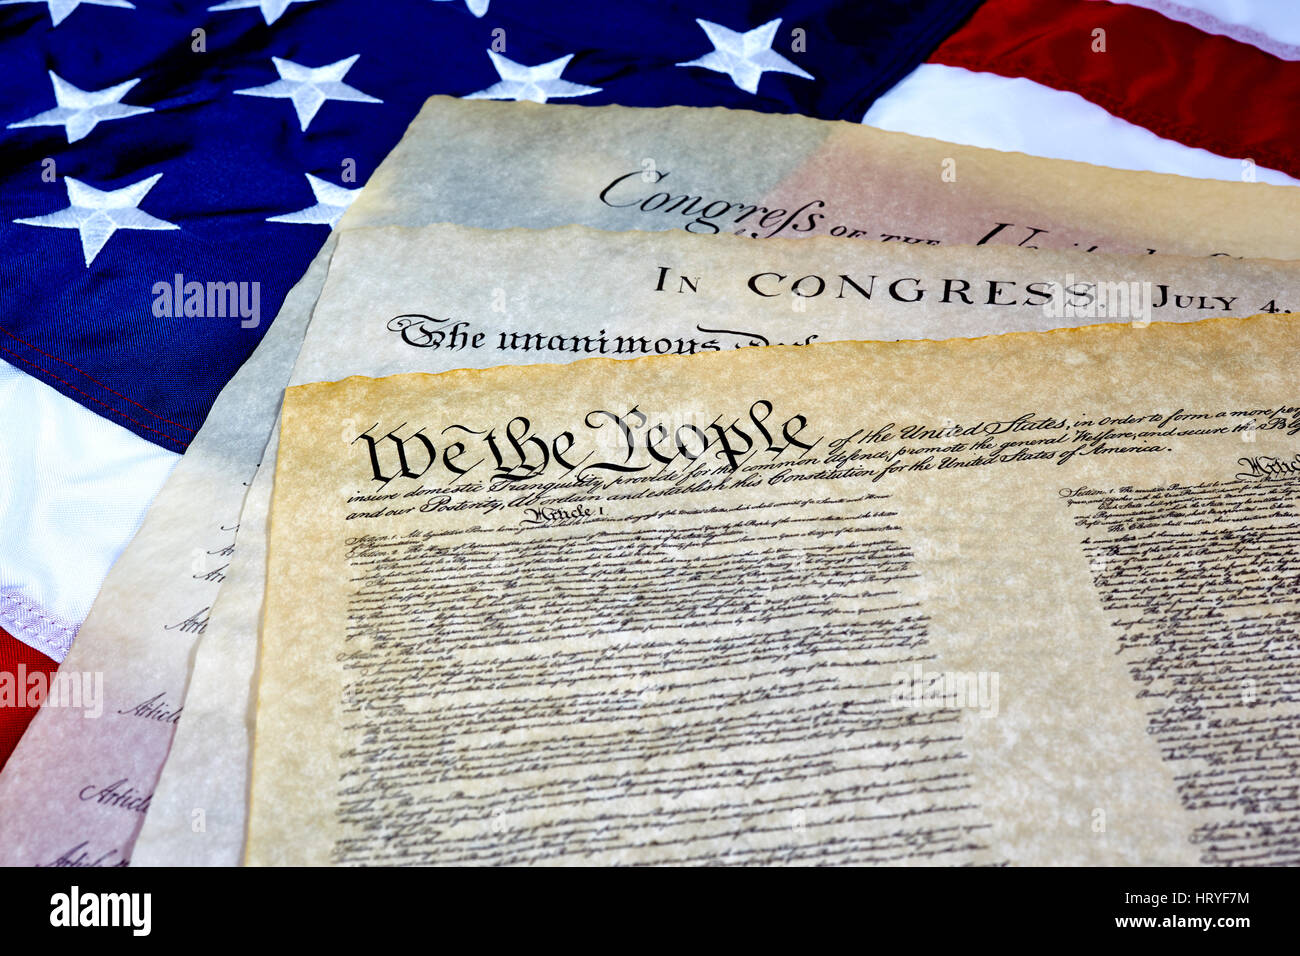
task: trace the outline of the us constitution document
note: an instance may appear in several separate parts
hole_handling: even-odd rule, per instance
[[[1293,192],[1259,183],[1206,183],[1174,177],[1113,171],[955,146],[843,124],[727,111],[640,110],[468,102],[437,97],[428,104],[399,148],[372,178],[376,201],[358,199],[344,225],[465,221],[482,226],[585,224],[610,229],[737,232],[765,237],[829,235],[904,245],[953,243],[1235,256],[1294,257]],[[207,628],[247,486],[255,473],[330,254],[328,245],[285,303],[265,344],[231,382],[118,566],[110,574],[63,667],[103,675],[107,705],[104,719],[84,722],[52,709],[38,715],[0,778],[0,863],[120,862],[128,860],[180,715],[197,636]],[[209,807],[190,807],[190,833],[204,834]]]
[[[1151,257],[1122,257],[986,248],[943,249],[775,239],[758,247],[737,237],[704,238],[678,234],[603,234],[580,228],[494,231],[439,226],[345,231],[293,376],[298,383],[354,374],[478,367],[509,362],[560,362],[591,355],[622,357],[669,352],[716,351],[757,344],[868,337],[885,339],[979,335],[1003,329],[1043,329],[1116,318],[1185,320],[1300,302],[1300,270],[1293,264]],[[274,469],[259,470],[241,517],[240,546],[199,647],[186,705],[187,722],[179,729],[138,843],[135,859],[147,863],[186,860],[237,863],[244,836],[247,765],[254,716],[248,696],[257,657],[257,633],[265,568],[265,520]],[[460,263],[454,282],[439,275],[444,262]],[[194,832],[194,808],[204,810],[205,827]]]
[[[349,380],[291,388],[285,397],[273,503],[248,857],[253,864],[590,863],[1260,864],[1297,862],[1297,546],[1300,542],[1300,414],[1293,371],[1300,326],[1289,316],[1126,325],[959,340],[829,344]]]

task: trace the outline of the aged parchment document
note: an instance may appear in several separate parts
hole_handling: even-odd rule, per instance
[[[1297,198],[1281,186],[1197,182],[1177,177],[1113,171],[954,146],[841,124],[727,111],[596,109],[434,99],[408,131],[409,147],[395,151],[372,179],[376,203],[358,199],[344,225],[469,221],[482,226],[586,224],[611,229],[739,231],[768,236],[840,235],[899,244],[957,242],[1125,251],[1296,257],[1290,224]],[[206,629],[244,497],[276,417],[279,399],[333,248],[328,244],[285,303],[265,344],[232,381],[119,564],[113,569],[63,668],[104,674],[108,714],[99,722],[51,709],[38,715],[0,779],[0,863],[116,863],[130,858],[185,696],[195,637]],[[204,834],[206,806],[191,807],[191,833]]]
[[[845,343],[371,379],[290,388],[284,404],[274,497],[248,856],[254,864],[524,862],[1180,864],[1300,863],[1296,826],[1300,505],[1300,413],[1293,370],[1300,334],[1295,318],[1265,316],[1135,328],[1127,324],[939,342]]]
[[[1293,187],[1224,182],[1114,169],[970,147],[847,123],[722,109],[593,107],[432,97],[345,215],[342,226],[406,224],[410,208],[437,208],[437,220],[486,227],[508,224],[538,228],[573,221],[618,230],[683,230],[705,235],[731,233],[756,238],[834,236],[904,244],[995,244],[1105,252],[1300,258],[1300,235],[1293,227],[1299,197]]]
[[[202,634],[233,554],[241,499],[256,469],[279,400],[275,385],[298,351],[307,316],[324,279],[332,238],[285,302],[280,317],[229,386],[222,391],[208,419],[151,506],[138,532],[111,570],[60,672],[103,675],[104,713],[97,719],[86,719],[74,708],[41,708],[0,776],[0,865],[125,866],[129,862],[132,844],[151,802],[152,791],[183,708],[187,674],[195,639]]]
[[[295,384],[365,374],[570,360],[594,354],[630,357],[662,351],[732,349],[742,345],[870,337],[887,339],[986,334],[1005,329],[1044,329],[1111,318],[1184,320],[1300,303],[1300,269],[1292,264],[1155,257],[1121,257],[985,248],[948,249],[773,240],[759,248],[741,238],[635,233],[606,235],[575,227],[544,233],[437,227],[345,231],[295,371]],[[196,654],[185,712],[135,850],[138,863],[236,863],[243,848],[249,750],[254,718],[250,697],[265,572],[265,523],[274,469],[259,469],[240,519],[240,543]],[[439,270],[445,261],[460,264],[453,280]],[[203,809],[204,828],[194,831],[194,809]]]

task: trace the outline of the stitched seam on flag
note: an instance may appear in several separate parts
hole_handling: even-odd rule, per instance
[[[1037,81],[1064,92],[1076,93],[1118,117],[1144,127],[1156,134],[1183,144],[1206,149],[1228,158],[1240,158],[1234,155],[1241,151],[1241,143],[1221,138],[1204,130],[1187,127],[1148,113],[1102,89],[1025,63],[1009,64],[1003,59],[995,66],[974,55],[954,54],[944,51],[938,62],[978,72],[990,73],[1014,78],[1018,76]],[[1300,162],[1296,156],[1259,144],[1249,150],[1261,165],[1289,172]]]
[[[57,619],[43,613],[39,606],[11,594],[0,594],[0,599],[12,605],[16,605],[25,613],[46,622],[52,627],[65,633],[71,638],[75,635],[76,631],[67,625],[62,623]],[[12,613],[8,616],[12,619]]]
[[[69,363],[25,341],[0,325],[0,331],[4,333],[25,346],[74,370],[105,390],[140,408],[161,421],[179,428],[194,435],[195,430],[158,414],[142,404],[118,392],[95,379],[76,366]]]
[[[1275,39],[1265,32],[1245,24],[1237,24],[1222,20],[1210,13],[1169,0],[1147,0],[1154,5],[1137,4],[1145,9],[1151,10],[1177,22],[1181,22],[1208,34],[1215,34],[1234,41],[1253,46],[1280,59],[1295,61],[1300,59],[1300,47]]]
[[[37,649],[42,650],[57,661],[61,662],[66,655],[76,635],[76,630],[58,619],[43,613],[40,606],[10,593],[0,593],[0,599],[16,607],[27,617],[35,617],[44,622],[51,629],[62,633],[62,640],[55,641],[23,619],[0,607],[0,617],[11,629],[19,631],[40,645]]]
[[[0,351],[48,375],[92,402],[124,418],[141,428],[158,435],[174,443],[181,443],[177,438],[136,420],[121,410],[90,395],[51,371],[15,352],[0,346]]]

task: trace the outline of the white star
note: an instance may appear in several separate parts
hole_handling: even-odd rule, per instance
[[[490,0],[466,0],[467,7],[474,16],[481,18],[486,14],[489,6]],[[435,0],[435,2],[447,2],[447,0]]]
[[[99,190],[71,177],[64,177],[70,203],[68,207],[37,217],[15,219],[15,223],[55,228],[72,228],[79,230],[85,263],[88,267],[111,236],[119,229],[164,230],[178,229],[176,225],[157,218],[137,208],[139,204],[163,174],[159,173],[117,190]]]
[[[82,3],[95,5],[134,9],[133,4],[122,0],[0,0],[0,5],[5,5],[32,2],[42,2],[47,4],[53,25],[57,26],[65,19]]]
[[[208,8],[208,12],[221,12],[249,8],[259,8],[267,25],[271,25],[284,13],[291,3],[298,2],[314,2],[314,0],[228,0],[228,2],[221,3]]]
[[[310,174],[305,175],[317,201],[315,205],[291,213],[270,217],[267,222],[326,224],[333,227],[360,192],[360,188],[348,189],[331,183]]]
[[[381,103],[380,99],[367,95],[341,81],[358,58],[358,54],[318,68],[310,68],[279,57],[271,57],[281,79],[267,85],[234,91],[238,93],[253,96],[291,99],[299,119],[301,128],[304,132],[323,103],[330,99],[356,102]]]
[[[751,94],[756,94],[760,78],[767,71],[781,72],[809,79],[815,78],[771,48],[776,32],[782,21],[778,18],[745,33],[734,31],[715,23],[697,18],[696,20],[716,49],[694,60],[675,64],[680,67],[697,66],[729,75],[737,87]]]
[[[561,79],[561,74],[575,54],[570,54],[536,66],[525,66],[489,49],[488,53],[501,79],[490,87],[463,97],[471,98],[527,100],[543,104],[551,97],[573,97],[599,92],[601,88],[574,83]]]
[[[64,125],[68,143],[76,142],[88,135],[99,122],[152,112],[153,108],[121,104],[122,97],[139,82],[138,78],[107,88],[95,91],[81,90],[49,70],[57,106],[26,119],[9,124],[9,128]]]

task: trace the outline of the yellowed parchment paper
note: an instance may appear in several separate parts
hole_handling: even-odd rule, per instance
[[[253,864],[516,863],[1264,864],[1300,860],[1294,829],[1297,596],[1292,565],[1300,530],[1300,414],[1293,371],[1300,326],[1286,315],[1135,327],[1128,324],[961,340],[830,344],[342,381],[290,388],[285,399],[273,502],[248,858]]]
[[[299,383],[366,374],[487,366],[507,362],[567,361],[595,353],[627,358],[658,351],[729,349],[756,344],[862,338],[939,338],[1015,329],[1042,329],[1124,316],[1140,324],[1155,317],[1188,320],[1211,314],[1254,311],[1271,300],[1280,309],[1300,305],[1300,270],[1292,263],[1164,257],[1120,257],[995,248],[943,248],[774,239],[758,247],[746,239],[675,234],[606,234],[576,227],[544,231],[492,231],[436,226],[345,231],[292,380]],[[254,716],[250,700],[265,573],[265,526],[274,468],[266,467],[254,479],[241,519],[240,546],[199,647],[186,702],[186,722],[177,733],[137,846],[136,862],[237,862],[245,837],[247,772]],[[194,808],[203,808],[204,827],[194,830]],[[440,269],[447,261],[459,264],[454,277]]]

